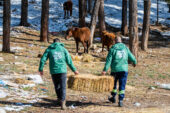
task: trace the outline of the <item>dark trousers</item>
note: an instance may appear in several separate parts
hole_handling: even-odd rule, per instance
[[[52,77],[53,82],[55,89],[56,94],[59,100],[60,99],[62,101],[64,101],[66,97],[66,84],[67,74],[65,73],[62,73],[58,74],[53,74]]]
[[[128,72],[114,72],[116,73],[112,73],[110,74],[114,76],[114,84],[113,91],[111,93],[113,97],[115,97],[117,93],[117,81],[119,81],[119,94],[118,92],[119,96],[119,101],[123,100],[125,95],[125,88],[128,74]]]

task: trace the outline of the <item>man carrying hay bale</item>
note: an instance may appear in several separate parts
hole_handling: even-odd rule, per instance
[[[67,70],[66,63],[69,66],[72,71],[76,74],[78,74],[78,72],[72,62],[71,56],[70,55],[66,49],[64,48],[64,44],[60,43],[60,40],[58,39],[54,39],[54,43],[49,46],[45,51],[42,57],[40,63],[39,70],[41,77],[43,74],[43,69],[44,65],[48,58],[49,58],[50,70],[50,74],[51,72],[53,82],[55,87],[55,89],[58,99],[57,103],[61,103],[61,109],[66,109],[65,101],[66,95],[66,86]]]
[[[137,62],[134,56],[126,46],[125,44],[121,43],[122,42],[120,37],[118,35],[115,40],[116,44],[112,46],[108,54],[106,59],[106,63],[102,73],[104,76],[111,65],[111,75],[113,75],[115,79],[114,80],[114,87],[111,93],[112,97],[108,100],[114,103],[116,102],[115,95],[116,97],[117,91],[117,82],[119,79],[119,100],[118,104],[120,108],[121,107],[123,106],[123,101],[125,92],[125,88],[127,79],[128,71],[128,60],[129,60],[134,63],[133,64],[134,68],[136,66]]]

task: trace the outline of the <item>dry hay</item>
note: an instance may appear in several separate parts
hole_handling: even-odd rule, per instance
[[[83,56],[75,55],[71,55],[72,60],[75,61],[81,61],[82,57]]]
[[[91,55],[87,54],[83,54],[83,56],[82,61],[85,62],[93,62],[94,61],[94,57]]]
[[[69,76],[68,77],[68,88],[70,88],[74,90],[83,91],[101,92],[108,92],[112,90],[113,88],[114,82],[113,77],[109,76],[98,76],[90,74],[80,74],[82,75],[71,76],[73,75]]]
[[[16,78],[14,81],[15,83],[20,84],[30,84],[34,82],[20,78]]]

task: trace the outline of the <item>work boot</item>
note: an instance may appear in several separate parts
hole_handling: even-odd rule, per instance
[[[115,97],[111,97],[107,99],[109,100],[109,101],[113,103],[117,102],[116,101]]]
[[[58,100],[54,103],[58,106],[61,106],[61,99],[57,99]]]
[[[123,101],[119,101],[118,105],[119,107],[123,107]]]
[[[61,109],[63,110],[67,109],[66,104],[65,106],[66,101],[64,100],[65,101],[61,101]]]

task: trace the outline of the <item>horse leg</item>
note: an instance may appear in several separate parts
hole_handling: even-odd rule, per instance
[[[69,18],[69,11],[67,9],[67,18]]]
[[[102,53],[104,49],[104,44],[102,42]]]
[[[84,43],[84,41],[82,42],[84,49],[84,53],[86,53],[85,41]]]
[[[107,48],[109,52],[109,44],[107,47]]]
[[[76,51],[78,54],[79,47],[79,43],[80,42],[76,41]]]
[[[64,20],[66,17],[66,10],[64,10]]]
[[[88,54],[89,45],[89,41],[86,42],[87,48],[87,52]]]
[[[72,10],[70,10],[70,16],[72,16]]]

